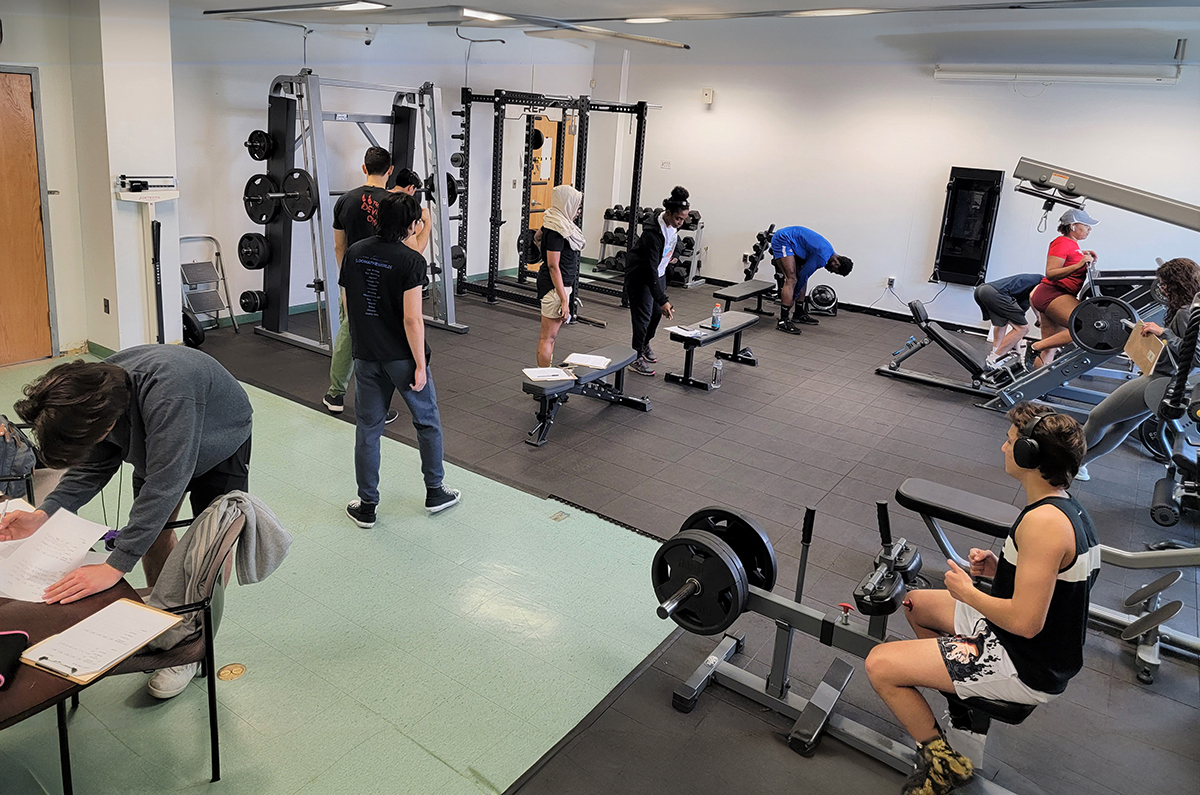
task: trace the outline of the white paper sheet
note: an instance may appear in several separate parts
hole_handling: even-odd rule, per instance
[[[82,564],[88,551],[109,530],[105,526],[81,518],[65,510],[59,510],[17,548],[0,561],[0,596],[24,601],[41,602],[45,589]]]
[[[575,380],[575,376],[570,372],[561,368],[549,367],[551,368],[527,368],[523,369],[524,375],[534,381]]]
[[[694,338],[699,338],[704,336],[704,333],[698,329],[689,328],[684,326],[671,326],[665,330],[670,334],[678,334],[682,336]]]
[[[84,678],[99,673],[125,657],[135,652],[155,637],[180,621],[179,617],[146,608],[128,600],[120,600],[111,604],[67,630],[28,650],[22,655],[26,660],[64,675]]]
[[[604,357],[576,353],[572,353],[563,362],[568,365],[578,365],[594,369],[606,369],[611,363],[611,359]]]
[[[23,511],[26,512],[31,512],[36,509],[20,498],[12,498],[4,502],[0,502],[0,516],[7,515],[7,513]],[[5,559],[13,553],[24,543],[26,539],[19,539],[19,540],[0,542],[0,560]]]

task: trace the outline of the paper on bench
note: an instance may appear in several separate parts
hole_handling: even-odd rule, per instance
[[[109,605],[64,631],[26,650],[22,655],[23,662],[46,669],[77,682],[87,683],[122,660],[136,652],[156,637],[181,621],[180,617],[128,599],[121,599]]]
[[[81,518],[63,508],[52,516],[30,537],[22,541],[16,549],[0,560],[0,596],[30,602],[41,602],[44,591],[67,574],[82,565],[89,550],[108,530],[106,526]]]
[[[574,374],[569,371],[562,368],[548,367],[550,368],[523,368],[524,375],[533,381],[544,381],[575,380]]]
[[[684,326],[671,326],[665,330],[670,334],[675,334],[692,338],[700,338],[704,336],[704,332],[698,329],[695,329]]]
[[[595,369],[606,369],[611,363],[611,359],[604,357],[585,354],[573,353],[564,360],[564,364],[571,365],[577,365]]]

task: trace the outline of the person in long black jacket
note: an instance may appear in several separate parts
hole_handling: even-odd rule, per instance
[[[639,357],[631,367],[634,373],[653,377],[656,371],[650,366],[657,361],[650,345],[662,316],[673,318],[673,310],[666,293],[665,276],[668,264],[673,257],[679,229],[688,218],[689,191],[677,185],[663,202],[663,210],[657,214],[655,222],[645,226],[639,239],[629,254],[625,280],[626,292],[629,298],[632,327],[632,345]]]

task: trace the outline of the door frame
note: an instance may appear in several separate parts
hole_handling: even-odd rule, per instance
[[[32,101],[35,131],[36,152],[41,200],[41,214],[49,316],[51,339],[51,357],[60,356],[59,337],[51,240],[45,150],[40,94],[39,67],[8,65],[0,63],[0,73],[29,75],[31,79]]]

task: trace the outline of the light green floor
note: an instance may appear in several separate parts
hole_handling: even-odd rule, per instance
[[[218,665],[243,662],[249,671],[237,681],[218,683],[223,777],[210,786],[205,683],[199,680],[171,702],[158,702],[144,693],[144,675],[109,678],[83,692],[82,708],[70,718],[75,791],[83,795],[177,792],[388,795],[501,792],[558,740],[666,636],[672,626],[655,618],[648,571],[655,543],[586,513],[534,497],[448,464],[447,483],[463,492],[463,503],[436,518],[425,514],[417,451],[384,438],[380,516],[374,530],[360,530],[345,517],[344,506],[355,494],[352,458],[354,426],[247,386],[255,409],[251,486],[296,537],[289,556],[278,572],[261,584],[231,587],[216,645]],[[54,710],[50,710],[0,733],[0,794],[60,792]],[[49,366],[42,363],[0,369],[0,412],[10,414],[21,385]],[[116,508],[116,483],[105,495],[110,519]],[[82,513],[101,520],[99,498]],[[122,514],[130,503],[127,471]]]

